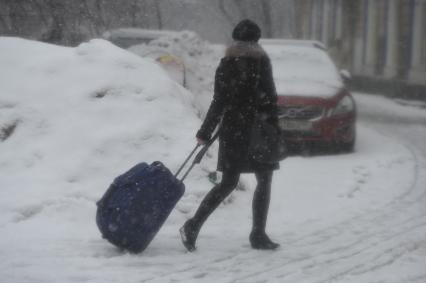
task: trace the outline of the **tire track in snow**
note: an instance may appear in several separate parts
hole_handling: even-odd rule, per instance
[[[373,263],[392,250],[397,249],[392,247],[386,249],[382,252],[381,246],[386,246],[386,244],[392,244],[400,238],[405,238],[403,234],[418,230],[424,231],[426,227],[426,215],[422,215],[417,218],[424,221],[418,221],[409,225],[404,226],[395,233],[386,238],[382,238],[374,235],[380,235],[381,231],[364,235],[360,238],[358,237],[351,243],[337,247],[333,245],[334,236],[324,241],[321,246],[317,243],[297,246],[296,250],[302,247],[307,251],[303,251],[308,254],[310,250],[315,249],[331,242],[331,245],[326,245],[325,249],[321,249],[310,256],[303,257],[292,260],[278,260],[275,258],[266,265],[273,265],[268,268],[261,270],[257,270],[238,278],[231,282],[244,282],[250,279],[264,278],[265,275],[271,276],[271,273],[276,273],[274,277],[284,279],[301,271],[302,269],[303,273],[297,278],[291,278],[290,282],[301,282],[310,278],[314,278],[318,279],[318,274],[314,276],[309,276],[310,272],[317,270],[321,271],[328,268],[334,264],[343,264],[342,271],[341,270],[332,276],[327,275],[323,282],[329,282],[339,278],[351,272],[364,267],[364,264],[359,264],[360,261],[366,261],[374,248],[379,252],[373,251],[373,258],[367,261]],[[411,242],[398,248],[401,251],[399,255],[392,256],[387,260],[391,263],[403,254],[416,248],[417,246]],[[377,267],[386,265],[381,263],[374,265]],[[285,250],[279,254],[285,256]],[[273,261],[278,261],[280,264],[273,264]],[[313,282],[322,282],[319,279]],[[317,237],[314,233],[312,237]],[[346,264],[344,261],[350,261]]]

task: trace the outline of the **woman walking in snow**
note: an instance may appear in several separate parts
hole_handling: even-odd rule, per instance
[[[251,246],[256,249],[275,249],[280,245],[271,241],[265,231],[270,198],[271,184],[273,171],[279,168],[279,163],[260,163],[251,159],[248,151],[250,140],[250,133],[256,113],[261,113],[269,116],[270,122],[277,123],[276,91],[272,75],[272,69],[269,57],[257,42],[260,38],[261,31],[257,24],[249,20],[244,20],[237,24],[232,33],[234,43],[227,48],[225,57],[221,61],[216,71],[214,91],[214,97],[204,121],[196,136],[199,143],[203,144],[208,140],[221,120],[219,139],[218,170],[223,172],[221,182],[210,190],[201,203],[193,218],[189,219],[180,230],[184,246],[190,251],[195,250],[195,243],[201,227],[208,217],[233,190],[237,185],[241,173],[254,173],[257,180],[257,185],[252,201],[253,219],[252,230],[249,237]]]

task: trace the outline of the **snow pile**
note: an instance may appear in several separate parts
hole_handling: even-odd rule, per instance
[[[116,47],[104,40],[93,40],[72,49],[14,38],[4,38],[0,39],[0,188],[0,226],[4,228],[24,221],[21,232],[33,227],[31,223],[38,223],[42,229],[49,230],[36,235],[55,233],[64,236],[58,227],[68,229],[84,238],[91,237],[98,240],[99,235],[94,224],[95,204],[114,178],[140,161],[151,162],[161,159],[172,171],[177,168],[195,143],[194,134],[200,122],[192,105],[193,97],[189,92],[168,78],[158,65]],[[185,211],[185,198],[173,219],[181,223],[185,220],[179,211]],[[196,189],[187,194],[187,198],[195,200]],[[201,167],[191,177],[200,179]],[[14,234],[15,229],[6,229]],[[200,185],[200,190],[208,187]]]
[[[150,56],[150,54],[164,53],[174,55],[183,61],[185,68],[185,80],[186,86],[195,96],[195,105],[200,112],[200,116],[204,116],[210,103],[212,97],[214,81],[214,76],[215,70],[223,54],[223,47],[219,46],[212,46],[195,33],[190,31],[184,31],[161,37],[146,44],[135,45],[128,50],[143,57]]]

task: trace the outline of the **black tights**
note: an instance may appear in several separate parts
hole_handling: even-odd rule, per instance
[[[240,173],[236,172],[223,172],[222,180],[221,183],[212,188],[202,201],[191,222],[193,229],[198,232],[203,224],[209,216],[230,193],[234,190],[238,183]],[[254,193],[252,205],[253,213],[253,231],[259,233],[265,233],[266,221],[269,207],[272,176],[273,171],[260,171],[255,173],[257,181],[257,186]]]

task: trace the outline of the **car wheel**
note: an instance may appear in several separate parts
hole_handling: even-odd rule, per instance
[[[342,152],[349,153],[354,152],[355,144],[355,139],[352,140],[348,142],[343,142],[338,144],[340,145],[338,147],[341,153]]]
[[[337,147],[339,151],[345,153],[349,153],[354,152],[355,146],[356,137],[355,126],[351,127],[352,131],[351,138],[349,141],[343,141],[337,142]]]

